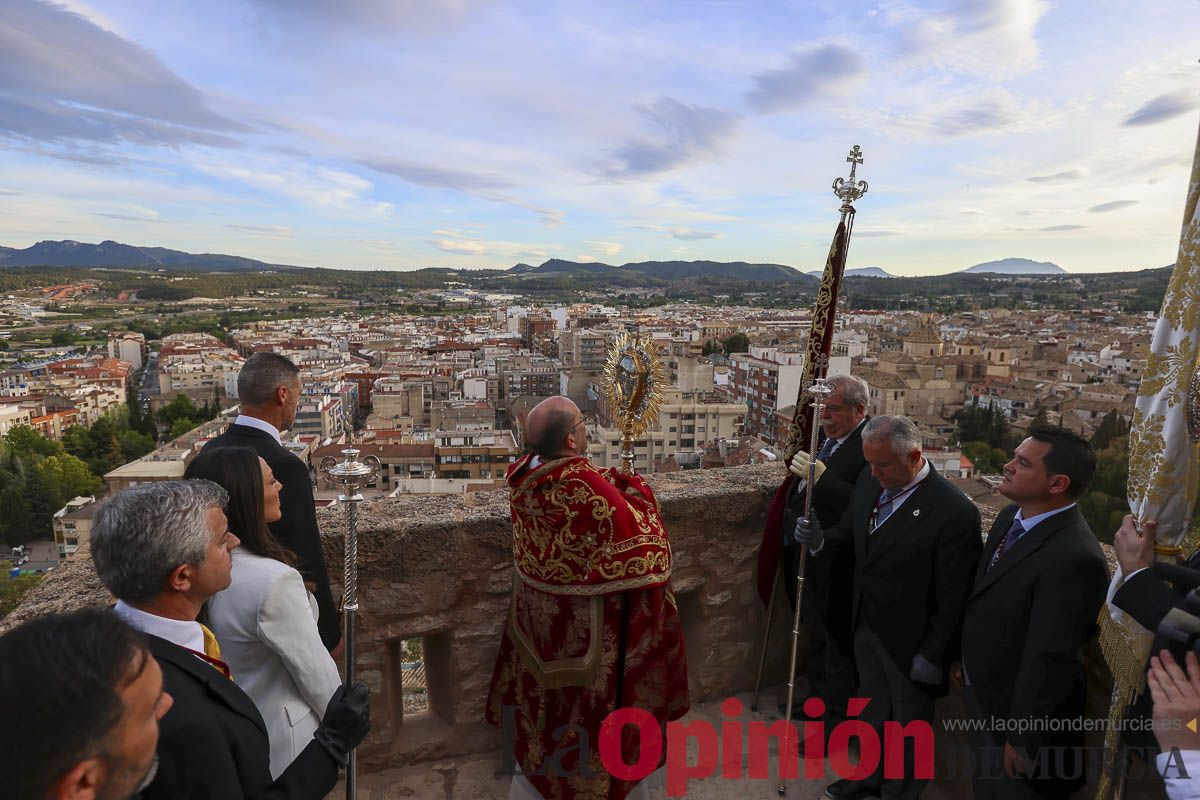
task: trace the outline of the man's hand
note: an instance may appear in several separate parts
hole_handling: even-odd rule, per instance
[[[1027,776],[1032,776],[1036,763],[1025,756],[1010,743],[1006,742],[1004,749],[1004,768],[1007,775],[1015,779]]]
[[[1151,567],[1154,562],[1154,552],[1156,521],[1148,520],[1142,524],[1142,532],[1138,532],[1132,515],[1125,515],[1120,528],[1114,535],[1114,549],[1123,575],[1128,576],[1138,569]]]
[[[822,549],[824,539],[821,525],[813,515],[798,518],[793,534],[793,537],[796,543],[808,546],[810,552],[814,555]]]
[[[349,753],[360,744],[370,730],[370,692],[364,683],[356,683],[348,689],[344,685],[339,687],[331,697],[321,724],[314,733],[314,738],[343,768],[347,766]]]
[[[826,465],[821,460],[815,460],[807,453],[799,450],[793,458],[789,466],[791,472],[804,480],[808,480],[809,476],[810,466],[813,468],[813,483],[814,487],[818,483],[826,469]]]
[[[1167,752],[1174,748],[1182,750],[1200,750],[1200,734],[1188,728],[1187,723],[1193,723],[1200,715],[1200,662],[1194,652],[1187,652],[1185,661],[1187,669],[1186,675],[1168,651],[1164,650],[1158,655],[1151,658],[1151,667],[1147,678],[1153,702],[1152,716],[1156,738],[1162,751]]]
[[[913,658],[910,670],[910,679],[916,682],[933,685],[941,684],[943,676],[942,669],[919,653],[916,653]]]
[[[965,688],[965,675],[961,661],[955,661],[950,666],[950,680],[957,688]]]

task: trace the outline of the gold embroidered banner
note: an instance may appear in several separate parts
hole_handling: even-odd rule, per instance
[[[1138,392],[1129,439],[1128,503],[1136,521],[1156,520],[1156,548],[1160,559],[1171,559],[1183,552],[1192,553],[1198,542],[1186,540],[1200,482],[1200,327],[1200,139],[1199,135],[1186,202],[1177,258],[1154,332],[1149,359]],[[1114,681],[1105,746],[1105,767],[1098,787],[1097,800],[1112,797],[1118,785],[1114,772],[1119,723],[1128,707],[1145,688],[1145,666],[1154,635],[1110,603],[1124,579],[1119,567],[1109,589],[1106,613],[1102,613],[1100,643]]]
[[[1197,497],[1199,445],[1195,439],[1200,430],[1189,431],[1189,416],[1197,413],[1197,369],[1200,362],[1200,152],[1199,140],[1192,172],[1176,262],[1153,337],[1151,354],[1139,389],[1131,432],[1128,494],[1131,511],[1138,520],[1156,519],[1158,544],[1176,547],[1183,545]]]

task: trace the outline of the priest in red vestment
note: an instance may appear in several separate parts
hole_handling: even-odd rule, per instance
[[[686,663],[680,620],[670,586],[671,551],[654,494],[642,477],[594,467],[584,455],[588,436],[580,409],[566,397],[552,397],[529,411],[524,434],[531,451],[508,470],[514,539],[514,592],[489,692],[487,719],[502,730],[520,773],[514,780],[513,797],[543,797],[547,800],[621,800],[640,797],[646,786],[609,775],[600,759],[599,736],[603,720],[617,708],[636,707],[652,714],[663,736],[667,722],[681,717],[689,708]],[[636,727],[625,726],[620,744],[624,764],[638,764],[640,738]]]

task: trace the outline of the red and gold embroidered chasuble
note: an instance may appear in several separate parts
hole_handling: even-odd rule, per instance
[[[511,607],[493,676],[486,718],[510,735],[515,761],[535,788],[549,800],[623,800],[635,784],[610,777],[599,756],[599,731],[606,716],[618,707],[638,707],[651,713],[662,726],[688,711],[686,660],[679,618],[670,586],[671,558],[669,542],[653,493],[642,477],[596,468],[584,457],[557,459],[530,468],[531,455],[511,465],[508,475],[514,536],[513,547],[516,570]],[[626,765],[638,762],[638,734],[633,727],[625,727],[621,748]]]

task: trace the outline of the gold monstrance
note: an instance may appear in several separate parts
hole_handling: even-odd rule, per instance
[[[620,471],[629,474],[634,474],[634,439],[648,429],[657,419],[666,380],[666,375],[658,347],[654,342],[638,333],[620,335],[610,350],[604,370],[606,397],[613,418],[621,423],[622,449]]]

